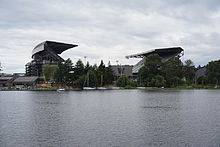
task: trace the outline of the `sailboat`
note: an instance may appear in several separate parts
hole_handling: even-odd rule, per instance
[[[100,86],[102,87],[97,87],[98,90],[106,90],[108,88],[103,87],[103,75],[101,75],[101,85]]]
[[[86,82],[87,84],[87,86],[83,86],[83,90],[95,90],[97,88],[93,87],[89,87],[89,72],[87,72],[87,78],[85,80],[83,85],[85,85]]]

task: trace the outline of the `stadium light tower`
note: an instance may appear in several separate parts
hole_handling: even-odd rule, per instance
[[[117,66],[118,64],[118,62],[120,61],[116,60]]]
[[[86,61],[87,56],[84,56],[85,64],[86,65],[87,64]]]
[[[120,62],[119,64],[119,60],[116,60],[119,71],[120,76],[122,76],[122,67]]]
[[[2,71],[1,61],[0,64],[0,71]]]

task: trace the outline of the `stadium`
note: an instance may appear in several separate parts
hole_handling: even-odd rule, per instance
[[[52,65],[56,65],[60,62],[63,62],[64,60],[63,58],[58,55],[71,48],[79,46],[77,45],[64,43],[51,41],[44,41],[36,46],[33,50],[32,53],[32,58],[33,60],[25,65],[26,75],[27,76],[42,76],[43,74],[42,68],[44,64]]]
[[[166,62],[167,61],[171,58],[175,56],[179,56],[180,57],[184,55],[184,50],[180,47],[173,47],[169,48],[164,48],[154,49],[144,52],[136,54],[126,56],[127,59],[132,58],[142,58],[137,64],[133,66],[132,70],[132,74],[134,75],[138,75],[137,74],[140,68],[144,66],[145,61],[146,57],[152,54],[158,54],[161,58],[162,56],[162,62]]]

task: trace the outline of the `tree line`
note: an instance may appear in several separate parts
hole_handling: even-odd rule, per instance
[[[196,72],[200,67],[196,68],[192,60],[187,60],[184,62],[181,61],[179,57],[173,57],[166,61],[157,54],[151,54],[145,58],[144,66],[140,69],[136,78],[130,78],[125,75],[118,77],[114,77],[114,75],[110,64],[106,67],[102,60],[98,67],[96,64],[90,65],[88,61],[85,66],[82,61],[78,60],[74,65],[70,59],[68,59],[62,62],[57,65],[44,65],[43,70],[45,81],[52,83],[65,84],[69,84],[81,88],[84,86],[93,87],[98,87],[103,85],[116,83],[120,87],[135,87],[139,86],[150,87],[171,87],[199,85],[208,85],[215,86],[220,83],[220,60],[214,61],[209,62],[205,67],[207,71],[207,75],[198,77],[196,76]]]
[[[173,57],[167,61],[165,63],[160,56],[156,54],[152,54],[147,57],[146,58],[144,66],[139,70],[138,75],[138,80],[140,84],[141,85],[151,87],[171,87],[195,85],[218,85],[220,81],[220,60],[216,61],[212,61],[210,62],[205,66],[207,75],[205,76],[197,77],[195,72],[199,69],[195,67],[195,66],[192,60],[187,60],[183,63],[177,55],[177,57]]]
[[[207,64],[206,66],[207,72],[207,76],[202,76],[197,79],[197,83],[203,85],[214,85],[216,86],[220,84],[220,60],[215,60],[217,61],[212,61]]]
[[[190,60],[186,60],[184,64],[179,58],[180,57],[173,57],[167,61],[166,62],[162,61],[162,59],[159,55],[155,54],[153,54],[146,57],[146,58],[144,66],[139,70],[138,75],[138,79],[141,85],[149,87],[174,87],[185,84],[189,85],[193,83],[194,83],[195,73],[195,67],[192,61]]]
[[[136,80],[129,79],[127,76],[121,76],[118,80],[118,85],[123,87],[130,86],[135,86],[133,85],[148,87],[169,87],[167,88],[182,86],[189,86],[202,85],[217,86],[220,82],[220,60],[214,61],[209,62],[205,67],[207,71],[207,75],[198,77],[196,75],[196,71],[200,68],[196,68],[192,60],[187,60],[183,63],[178,56],[165,61],[157,54],[151,54],[145,58],[145,62],[143,67],[139,70]]]
[[[88,61],[85,66],[82,61],[78,60],[74,66],[73,61],[72,63],[71,59],[68,59],[63,62],[61,62],[57,65],[44,65],[43,67],[43,71],[45,79],[45,81],[52,83],[62,84],[71,85],[76,87],[81,88],[84,86],[93,87],[97,87],[108,84],[112,84],[112,83],[114,79],[113,72],[111,68],[111,65],[105,66],[105,65],[102,60],[99,66],[95,65],[90,65]]]

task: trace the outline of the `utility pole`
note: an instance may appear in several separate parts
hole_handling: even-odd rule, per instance
[[[101,85],[100,85],[102,88],[103,84],[103,75],[101,75]]]

